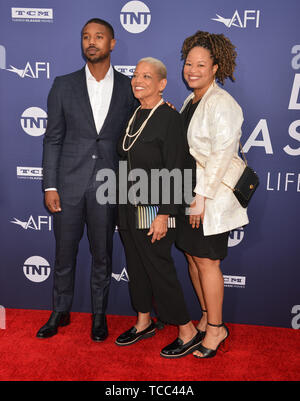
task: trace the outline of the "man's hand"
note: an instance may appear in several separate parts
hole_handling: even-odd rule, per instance
[[[45,203],[50,212],[52,213],[61,212],[60,199],[58,192],[54,190],[49,190],[51,191],[45,191]]]

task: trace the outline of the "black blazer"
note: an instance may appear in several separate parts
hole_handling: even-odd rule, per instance
[[[95,167],[95,162],[101,168],[108,168],[116,170],[118,166],[117,143],[122,132],[136,105],[132,92],[129,78],[114,70],[114,83],[111,101],[108,113],[100,133],[97,133],[87,90],[85,68],[64,76],[56,77],[48,97],[48,122],[43,144],[43,189],[56,187],[60,195],[70,204],[76,204],[82,196],[86,189]]]

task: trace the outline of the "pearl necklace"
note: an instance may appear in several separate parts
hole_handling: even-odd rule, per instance
[[[133,134],[129,134],[132,122],[134,121],[137,111],[142,107],[140,106],[136,109],[127,126],[125,135],[124,137],[122,146],[124,151],[129,151],[136,141],[142,132],[148,121],[151,117],[155,111],[164,101],[165,100],[161,99],[160,100],[154,107],[151,111],[146,119],[138,130]],[[135,138],[134,139],[126,149],[125,145],[125,142],[127,138],[131,138]]]

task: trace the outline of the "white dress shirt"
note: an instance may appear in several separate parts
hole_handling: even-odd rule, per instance
[[[89,69],[87,63],[85,69],[86,75],[86,79],[88,92],[91,105],[92,109],[97,132],[99,134],[102,127],[105,119],[107,115],[111,100],[112,93],[114,80],[114,76],[113,69],[111,65],[104,78],[104,79],[98,82],[91,73]]]
[[[103,80],[98,82],[91,73],[89,69],[87,63],[85,68],[87,88],[90,102],[92,109],[95,124],[98,135],[99,134],[109,110],[112,95],[114,80],[114,74],[112,65],[111,64]],[[46,188],[45,191],[56,190],[56,188]]]

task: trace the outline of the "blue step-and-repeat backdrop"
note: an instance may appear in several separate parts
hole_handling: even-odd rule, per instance
[[[0,304],[8,308],[35,309],[52,309],[52,283],[55,246],[51,216],[43,205],[41,157],[43,137],[47,122],[47,96],[55,77],[80,69],[85,64],[82,57],[80,32],[85,22],[94,16],[108,20],[115,28],[117,44],[112,54],[112,64],[120,71],[130,77],[137,61],[142,57],[151,56],[161,59],[168,68],[168,83],[164,97],[179,109],[189,93],[182,79],[181,47],[184,39],[199,30],[226,34],[235,45],[238,53],[235,83],[227,81],[225,87],[239,102],[244,112],[242,143],[249,163],[258,173],[261,183],[248,208],[250,224],[231,233],[229,241],[229,254],[222,264],[225,284],[224,318],[226,322],[300,328],[300,169],[300,41],[299,26],[300,0],[261,1],[257,0],[149,0],[137,1],[115,0],[2,0],[0,6],[0,166],[1,188],[0,203],[1,223]],[[132,315],[125,258],[119,235],[116,230],[114,241],[113,271],[108,314]],[[90,257],[88,243],[85,235],[80,246],[76,276],[76,290],[73,311],[90,312]],[[197,319],[200,315],[199,305],[189,279],[186,260],[180,251],[174,247],[173,255],[192,318]]]

